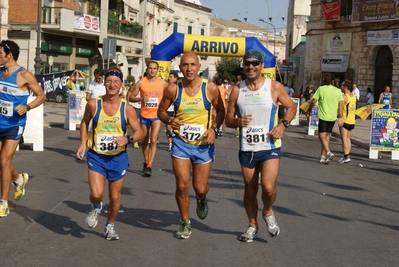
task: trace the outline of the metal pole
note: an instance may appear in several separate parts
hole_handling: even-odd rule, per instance
[[[269,24],[273,27],[274,33],[274,54],[275,56],[276,41],[276,30],[275,26],[271,23],[266,21],[265,20],[260,18],[259,20],[258,18],[258,20],[267,24],[267,25]],[[267,39],[268,41],[268,38]]]
[[[146,55],[146,37],[147,31],[146,29],[147,25],[146,21],[147,9],[147,0],[145,0],[143,1],[144,5],[144,9],[143,26],[143,34],[142,38],[143,42],[142,56],[142,73],[143,75],[146,69],[146,61],[145,63]]]
[[[41,0],[37,0],[37,37],[36,52],[34,60],[35,62],[34,66],[35,72],[36,75],[40,74],[41,62]]]
[[[267,24],[267,48],[270,48],[268,47],[269,45],[269,41],[268,43],[269,39],[269,35],[268,26]],[[267,20],[269,20],[269,10],[270,12],[269,4],[268,0],[266,0],[268,7]]]

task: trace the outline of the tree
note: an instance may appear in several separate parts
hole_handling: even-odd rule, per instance
[[[240,67],[241,59],[239,58],[233,58],[223,57],[225,58],[221,58],[221,60],[216,63],[216,72],[215,79],[227,79],[230,81],[234,81],[236,76],[236,75],[240,75],[244,78],[244,73],[242,68]]]

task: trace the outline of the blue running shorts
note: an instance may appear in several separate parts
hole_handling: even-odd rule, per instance
[[[97,153],[90,149],[89,149],[86,156],[89,170],[96,172],[106,177],[110,181],[114,181],[122,179],[126,174],[129,163],[128,153],[126,151],[114,156],[102,155]]]
[[[277,149],[268,150],[264,150],[255,152],[249,151],[239,151],[239,156],[238,154],[240,164],[245,167],[249,168],[253,168],[260,163],[272,159],[279,159],[280,157],[280,148],[275,148]]]
[[[157,118],[148,118],[142,117],[140,114],[140,124],[145,125],[147,127],[151,127],[152,122],[159,120],[159,118],[155,117]]]
[[[21,138],[23,134],[24,130],[24,127],[20,126],[16,126],[6,129],[0,129],[0,140],[8,139],[11,140],[17,140]]]
[[[171,154],[174,157],[181,159],[190,159],[192,163],[197,164],[204,164],[210,162],[214,159],[215,153],[215,148],[214,144],[204,145],[192,145],[185,142],[177,136],[172,139],[172,143]]]

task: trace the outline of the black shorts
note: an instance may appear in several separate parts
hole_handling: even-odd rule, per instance
[[[355,127],[355,125],[354,124],[350,124],[344,123],[342,127],[349,131],[353,130]]]
[[[335,124],[335,121],[325,121],[321,119],[319,119],[318,127],[318,131],[319,133],[326,132],[331,133]]]

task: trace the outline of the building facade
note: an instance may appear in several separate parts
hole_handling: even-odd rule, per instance
[[[380,95],[386,85],[391,87],[394,105],[399,103],[399,38],[397,33],[399,29],[399,7],[395,0],[377,1],[368,0],[342,1],[332,0],[328,1],[312,0],[311,7],[311,17],[307,24],[306,45],[306,54],[304,78],[304,84],[322,85],[322,77],[324,72],[333,72],[337,78],[336,83],[343,80],[348,79],[357,84],[361,94],[361,101],[365,101],[366,92],[369,86],[374,94],[375,101],[378,101]]]

